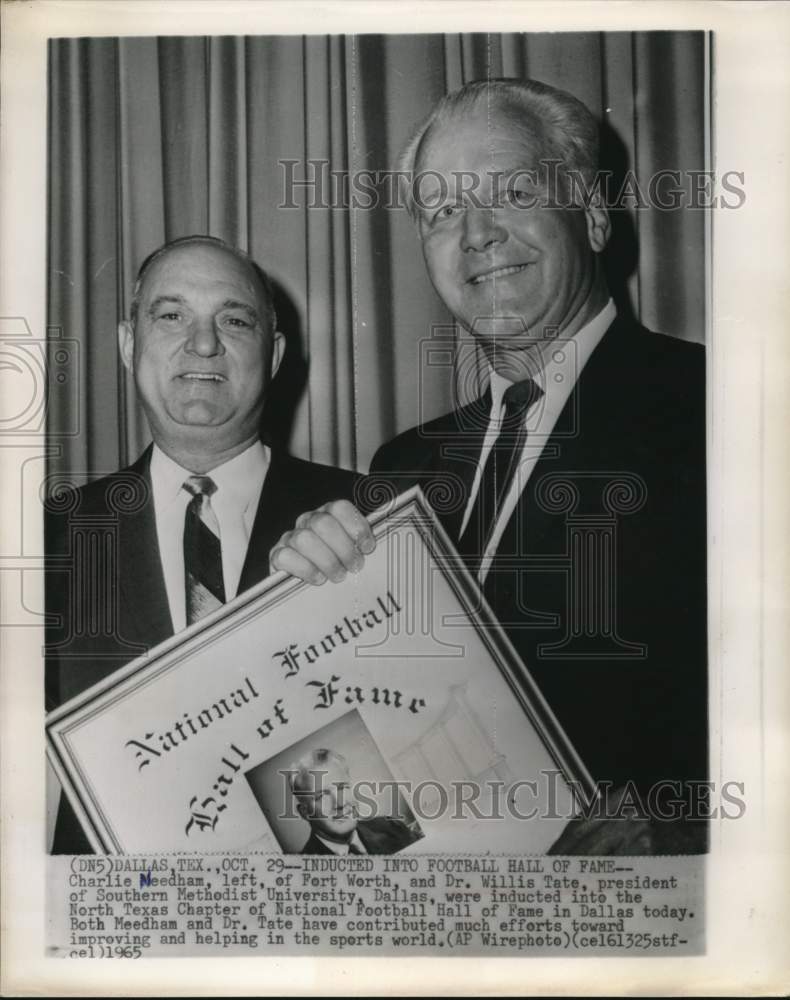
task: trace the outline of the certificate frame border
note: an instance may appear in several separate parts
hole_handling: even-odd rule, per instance
[[[164,672],[181,664],[197,646],[218,640],[231,629],[242,627],[249,617],[293,597],[311,585],[283,572],[273,574],[189,628],[160,644],[152,657],[150,650],[47,715],[45,725],[47,755],[95,853],[126,853],[68,740],[71,733],[109,705],[157,679]],[[378,544],[407,523],[416,530],[437,571],[454,594],[516,700],[568,784],[589,803],[598,795],[591,775],[498,621],[420,488],[416,485],[377,511],[368,519]]]

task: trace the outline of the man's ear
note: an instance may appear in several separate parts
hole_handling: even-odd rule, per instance
[[[302,819],[309,821],[309,808],[306,802],[297,798],[296,803],[297,812],[298,812]]]
[[[285,337],[281,332],[275,331],[273,335],[272,354],[270,377],[273,378],[277,373],[283,357],[285,349]]]
[[[607,210],[602,205],[600,196],[596,196],[591,201],[585,212],[588,240],[591,247],[595,253],[601,253],[606,246],[611,234],[611,224]]]
[[[118,339],[120,355],[123,363],[125,367],[129,372],[133,372],[134,336],[134,331],[131,321],[124,320],[119,323],[118,330]]]

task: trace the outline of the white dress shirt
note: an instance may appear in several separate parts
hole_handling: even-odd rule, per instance
[[[491,535],[478,572],[478,579],[481,584],[485,581],[502,535],[548,439],[585,365],[616,316],[616,308],[610,298],[605,307],[572,337],[565,340],[557,339],[544,357],[544,368],[533,377],[545,395],[531,404],[525,415],[527,435],[520,461]],[[479,486],[486,461],[499,432],[504,413],[503,396],[511,382],[492,369],[490,376],[490,387],[492,399],[491,414],[460,533],[465,531]]]
[[[270,460],[270,450],[259,441],[226,463],[211,470],[208,474],[217,486],[217,491],[211,496],[211,506],[219,522],[225,595],[228,601],[236,595],[252,529]],[[150,467],[158,543],[173,629],[177,633],[186,626],[185,577],[183,542],[185,515],[191,496],[183,487],[183,483],[193,473],[179,466],[154,444]]]
[[[334,841],[321,836],[317,832],[315,835],[333,854],[341,856],[349,855],[351,844],[363,855],[368,853],[355,829],[348,840],[344,842]]]

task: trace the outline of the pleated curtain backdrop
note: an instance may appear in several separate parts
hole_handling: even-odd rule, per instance
[[[632,168],[640,179],[660,169],[705,169],[703,33],[602,34],[211,37],[53,39],[50,43],[49,324],[70,342],[74,368],[68,390],[53,386],[49,412],[51,433],[78,423],[79,433],[61,439],[50,470],[79,483],[132,462],[150,439],[130,381],[119,365],[114,331],[128,309],[135,271],[146,254],[165,241],[196,232],[217,235],[249,251],[278,284],[278,311],[289,349],[267,409],[266,426],[272,437],[302,457],[364,471],[377,445],[407,427],[452,408],[454,388],[452,361],[425,363],[432,330],[451,331],[452,321],[427,280],[415,230],[404,209],[353,207],[309,208],[310,190],[287,191],[285,178],[305,179],[311,160],[327,161],[332,172],[395,170],[400,149],[417,123],[444,93],[476,78],[528,75],[568,90],[586,103],[602,120],[604,165],[618,173]],[[697,341],[704,336],[704,213],[645,209],[617,211],[608,269],[617,302],[652,328]]]

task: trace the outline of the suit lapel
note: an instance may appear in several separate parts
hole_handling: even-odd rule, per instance
[[[453,497],[459,490],[459,501],[446,513],[439,517],[453,541],[457,541],[479,461],[484,435],[490,419],[491,395],[490,388],[478,399],[450,415],[454,423],[449,433],[442,433],[436,459],[436,485],[446,484]]]
[[[239,594],[266,577],[269,569],[269,553],[282,534],[291,527],[296,515],[303,511],[293,511],[294,499],[289,492],[288,457],[272,449],[270,463],[261,493],[238,589]]]
[[[369,854],[377,852],[373,849],[379,847],[379,839],[374,830],[370,829],[368,825],[363,821],[359,821],[357,825],[356,832],[361,842]]]
[[[615,405],[624,388],[619,381],[625,355],[637,348],[639,331],[615,319],[586,364],[558,418],[506,528],[499,548],[500,552],[510,552],[517,543],[517,551],[541,552],[549,531],[565,530],[565,517],[550,512],[535,500],[537,485],[547,475],[570,474],[584,470],[602,471],[609,468],[609,454],[612,443],[601,431],[604,415]],[[551,546],[553,552],[562,540],[552,539]]]
[[[333,852],[311,831],[310,836],[302,850],[301,854],[320,855],[331,855]]]
[[[138,511],[119,515],[119,578],[120,582],[122,634],[124,639],[150,646],[174,635],[159,551],[150,474],[151,448],[127,471],[142,479],[148,498]],[[288,491],[288,457],[273,450],[252,530],[239,585],[239,593],[268,575],[269,552],[282,533],[290,527],[294,517],[292,499]]]
[[[173,635],[173,630],[158,544],[150,471],[151,447],[143,455],[128,471],[141,479],[147,494],[146,500],[138,510],[119,514],[119,557],[118,574],[121,603],[120,612],[123,639],[150,647]]]

